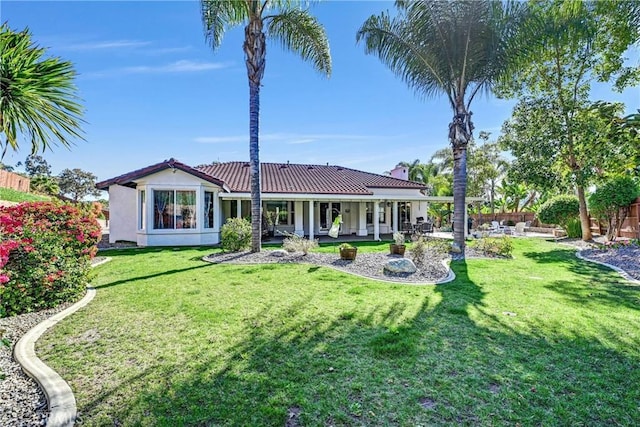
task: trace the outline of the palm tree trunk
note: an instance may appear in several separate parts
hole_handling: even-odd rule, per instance
[[[252,17],[246,27],[244,49],[246,57],[245,61],[248,75],[250,94],[249,106],[250,112],[250,163],[251,185],[251,219],[252,229],[251,252],[261,252],[261,220],[262,216],[261,205],[260,169],[259,152],[259,100],[261,80],[264,74],[266,49],[265,37],[262,20],[257,17]]]
[[[587,241],[592,240],[592,235],[590,227],[590,221],[588,213],[585,194],[584,188],[581,184],[576,186],[579,203],[579,211],[581,224],[582,234],[582,240]]]
[[[458,100],[456,107],[456,113],[449,127],[449,139],[453,149],[454,165],[453,185],[454,201],[454,242],[460,249],[464,256],[465,240],[465,230],[467,226],[465,223],[466,199],[467,175],[467,147],[472,137],[473,125],[471,121],[471,114],[466,111],[462,100]]]

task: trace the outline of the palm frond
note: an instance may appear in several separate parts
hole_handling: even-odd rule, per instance
[[[430,49],[426,49],[417,28],[412,27],[412,22],[407,21],[402,13],[392,20],[387,11],[378,15],[374,15],[367,19],[357,33],[356,42],[365,41],[365,53],[375,55],[397,75],[408,84],[408,86],[420,94],[428,97],[444,92],[449,93],[448,87],[449,83],[446,78],[446,61],[441,56],[435,55]],[[454,101],[449,97],[450,102]]]
[[[305,10],[296,8],[282,10],[279,14],[265,17],[267,25],[267,36],[280,42],[285,49],[298,53],[303,60],[312,62],[315,69],[327,75],[331,74],[332,65],[329,44],[326,33],[323,26],[311,15]]]
[[[18,136],[23,135],[29,137],[33,154],[40,149],[44,150],[58,144],[68,147],[73,144],[72,138],[83,139],[81,128],[83,110],[80,104],[77,89],[73,83],[76,74],[72,63],[55,58],[44,58],[46,50],[33,45],[29,31],[13,32],[6,23],[0,27],[0,132],[6,136],[5,145],[15,150],[19,147]]]
[[[223,36],[227,28],[239,25],[249,19],[250,13],[247,2],[235,0],[201,0],[201,15],[204,28],[205,38],[209,43],[214,51],[221,45]]]

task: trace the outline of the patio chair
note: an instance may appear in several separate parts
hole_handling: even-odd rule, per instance
[[[431,233],[433,233],[433,224],[429,222],[424,222],[420,224],[420,230],[421,234],[425,235]]]
[[[406,221],[402,223],[401,228],[401,232],[404,234],[412,234],[413,232],[413,226],[410,222]]]
[[[498,221],[491,221],[491,225],[489,229],[490,232],[494,232],[496,233],[500,231],[500,225]]]
[[[517,222],[515,226],[515,235],[518,235],[525,236],[526,234],[525,230],[526,224],[525,222]]]

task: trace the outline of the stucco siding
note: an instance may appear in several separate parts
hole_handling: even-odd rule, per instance
[[[136,208],[136,190],[134,189],[118,185],[111,185],[109,189],[110,220],[109,223],[109,239],[110,243],[114,243],[119,240],[128,241],[137,241],[136,228],[137,215]]]

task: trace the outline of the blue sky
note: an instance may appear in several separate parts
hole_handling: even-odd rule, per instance
[[[243,28],[234,28],[226,34],[221,48],[214,53],[204,41],[198,1],[157,2],[143,1],[40,2],[3,0],[0,4],[0,19],[19,31],[28,25],[38,45],[49,48],[50,54],[72,61],[79,75],[77,85],[86,110],[84,130],[86,141],[79,141],[69,150],[59,146],[43,154],[56,174],[65,168],[79,168],[93,172],[102,180],[173,157],[190,165],[219,161],[248,160],[248,87],[242,47]],[[436,150],[447,147],[447,131],[451,113],[444,97],[425,100],[417,97],[375,57],[365,55],[363,46],[355,43],[355,33],[368,16],[394,7],[391,1],[327,1],[313,5],[312,11],[326,28],[331,46],[334,73],[328,80],[292,53],[285,52],[276,44],[268,44],[266,69],[261,92],[261,162],[336,164],[377,173],[392,169],[399,161],[418,159],[426,162]],[[475,100],[472,109],[476,131],[490,131],[496,138],[502,124],[509,116],[515,102],[484,97]],[[640,93],[637,87],[618,94],[600,85],[595,96],[600,99],[624,101],[628,110],[640,108]],[[28,148],[19,153],[7,153],[3,162],[12,165],[26,157]]]

